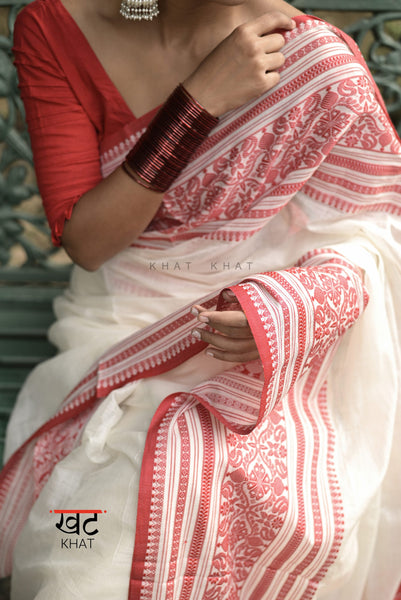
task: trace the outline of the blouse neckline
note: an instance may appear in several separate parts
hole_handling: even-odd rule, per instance
[[[135,129],[140,129],[147,126],[163,104],[156,106],[140,116],[136,116],[128,105],[123,96],[111,78],[82,30],[64,5],[62,0],[52,0],[51,5],[59,13],[60,21],[72,29],[71,38],[75,40],[84,52],[86,57],[86,65],[90,74],[96,74],[98,79],[103,80],[113,97],[114,102],[117,106],[121,116],[125,114],[127,123],[135,123]],[[309,15],[300,15],[293,17],[297,25],[308,20]]]
[[[87,64],[89,64],[89,69],[92,73],[96,71],[99,77],[107,83],[107,87],[111,90],[118,105],[120,105],[122,111],[127,114],[127,120],[135,120],[138,126],[147,124],[159,110],[161,105],[155,107],[138,117],[136,116],[128,105],[123,96],[109,75],[83,32],[73,17],[64,5],[61,0],[53,0],[52,4],[57,8],[61,16],[74,31],[71,38],[75,40],[78,35],[80,44],[84,46],[85,54],[87,57]]]

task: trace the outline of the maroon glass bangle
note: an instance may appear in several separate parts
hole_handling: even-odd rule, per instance
[[[193,154],[217,123],[219,119],[206,111],[180,84],[174,91],[152,121],[142,136],[126,157],[123,167],[126,173],[141,185],[158,192],[165,192],[187,164]]]

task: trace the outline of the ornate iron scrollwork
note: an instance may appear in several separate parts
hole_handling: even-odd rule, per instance
[[[375,13],[369,18],[363,18],[345,29],[356,41],[363,51],[369,67],[380,89],[390,114],[400,134],[401,134],[401,44],[400,40],[401,30],[401,10],[396,12]]]
[[[22,3],[0,8],[1,31],[5,31],[0,37],[0,251],[1,279],[14,279],[17,273],[25,270],[27,274],[33,268],[48,271],[49,279],[63,279],[66,275],[65,265],[69,262],[63,253],[51,245],[49,237],[49,229],[43,211],[35,180],[30,142],[26,128],[24,108],[18,91],[16,70],[12,62],[12,40],[14,24],[18,11],[23,7]]]

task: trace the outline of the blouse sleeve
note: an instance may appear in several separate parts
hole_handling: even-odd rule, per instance
[[[65,220],[70,218],[75,204],[83,194],[93,188],[102,178],[101,174],[97,132],[87,113],[78,100],[58,61],[46,40],[45,34],[39,21],[28,10],[23,10],[16,19],[14,38],[14,48],[15,64],[18,72],[20,93],[26,110],[26,118],[32,146],[36,176],[45,211],[52,233],[52,240],[55,245],[61,245],[61,237]]]

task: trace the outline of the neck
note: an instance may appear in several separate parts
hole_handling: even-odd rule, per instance
[[[213,45],[213,40],[217,43],[232,31],[235,27],[249,18],[248,2],[241,0],[159,0],[160,12],[157,23],[163,45],[169,45],[184,46],[188,48],[205,45]]]
[[[200,56],[206,52],[210,51],[239,25],[271,9],[281,9],[286,3],[281,0],[158,0],[160,14],[152,21],[131,22],[125,21],[119,14],[120,0],[87,0],[93,11],[108,21],[120,27],[128,28],[137,35],[141,32],[149,43],[159,43],[162,47]],[[62,0],[64,4],[76,0]]]

